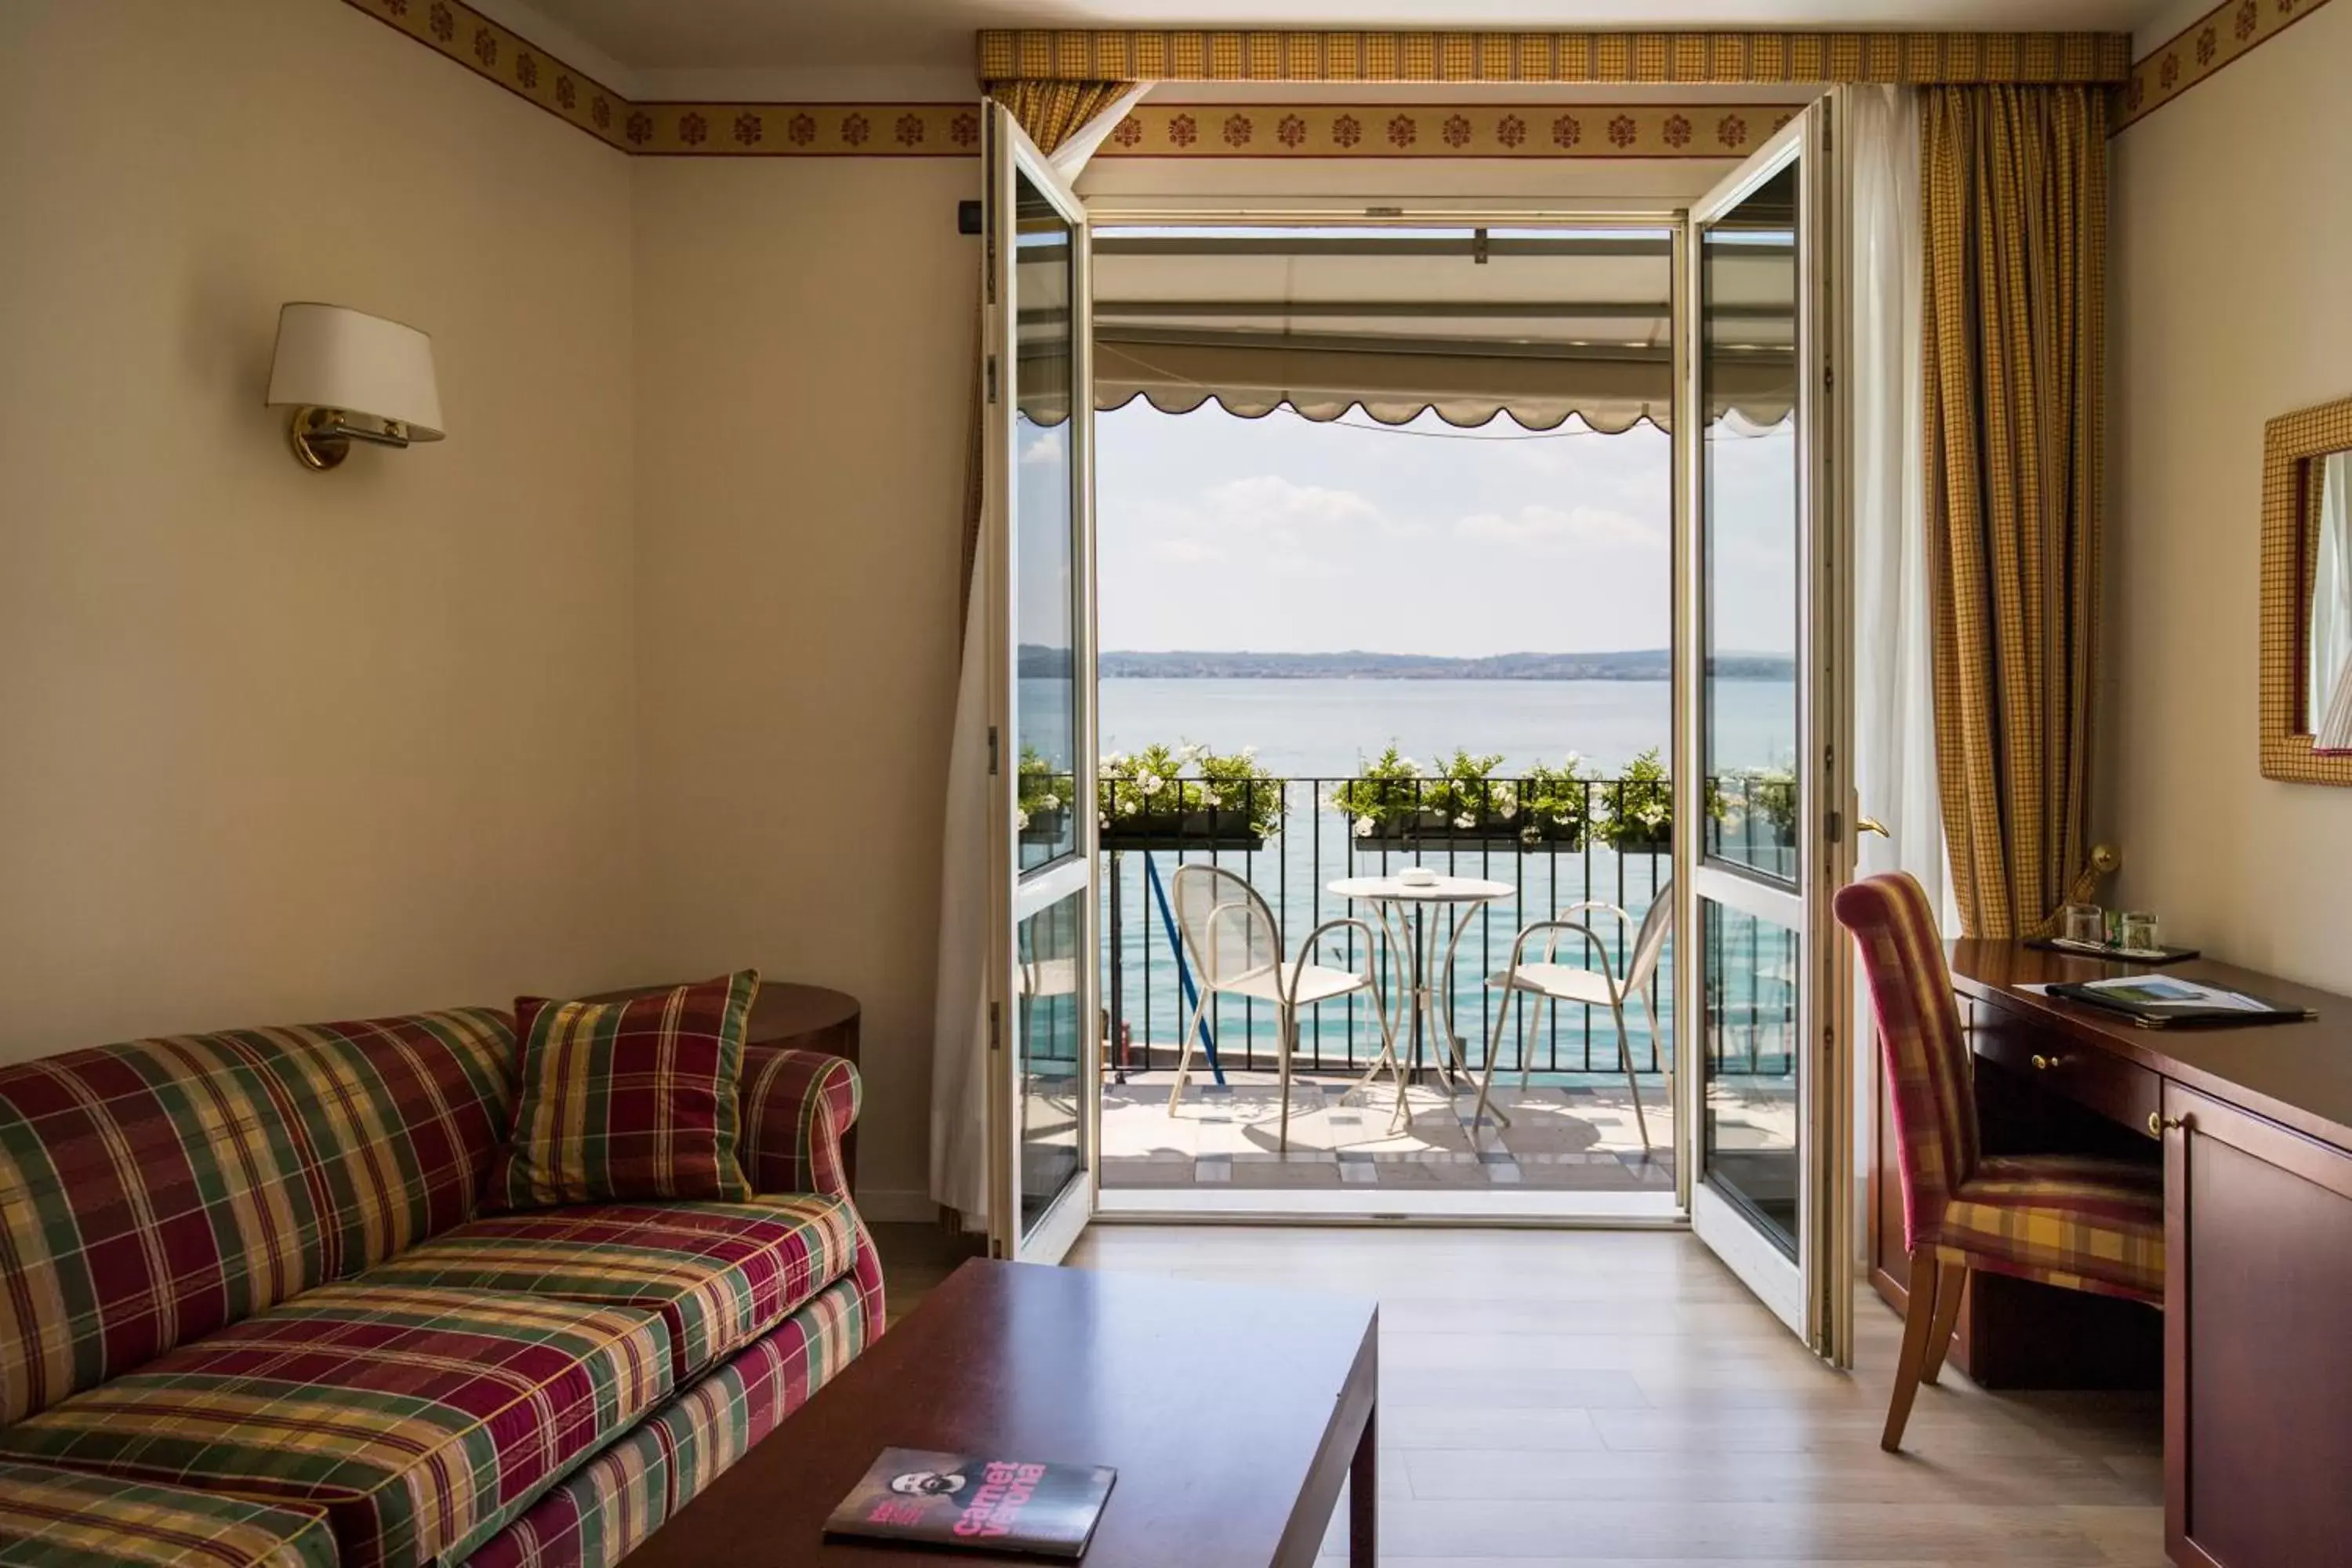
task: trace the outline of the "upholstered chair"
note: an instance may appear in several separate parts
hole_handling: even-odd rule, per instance
[[[1839,921],[1853,934],[1872,995],[1902,1178],[1906,1248],[1911,1263],[1905,1331],[1882,1447],[1897,1450],[1920,1383],[1937,1383],[1970,1269],[2161,1305],[2164,1270],[2162,1172],[2157,1164],[2068,1154],[1982,1155],[1969,1046],[1964,1037],[1940,937],[1925,893],[1912,877],[1897,871],[1864,879],[1839,890],[1832,906]]]

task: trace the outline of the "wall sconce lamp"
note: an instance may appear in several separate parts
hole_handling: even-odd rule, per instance
[[[281,308],[268,405],[293,407],[289,434],[295,457],[309,469],[330,470],[343,462],[353,441],[396,447],[445,438],[429,336],[397,322],[339,306],[295,301]]]

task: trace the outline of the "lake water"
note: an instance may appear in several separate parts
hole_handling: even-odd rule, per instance
[[[1261,763],[1276,776],[1345,776],[1391,742],[1423,763],[1461,749],[1504,754],[1500,774],[1516,773],[1540,761],[1555,765],[1572,749],[1607,775],[1648,747],[1670,752],[1670,687],[1664,681],[1580,681],[1196,679],[1142,678],[1105,680],[1099,685],[1101,752],[1132,752],[1155,742],[1199,742],[1223,753],[1255,745]],[[1760,680],[1717,683],[1718,765],[1732,768],[1789,765],[1794,696],[1789,682]]]

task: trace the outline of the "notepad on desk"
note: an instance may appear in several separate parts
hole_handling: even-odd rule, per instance
[[[2224,1026],[2305,1020],[2316,1016],[2307,1009],[2282,1008],[2258,996],[2171,975],[2136,975],[2086,983],[2054,983],[2040,987],[2044,994],[2122,1015],[2137,1024],[2152,1027],[2180,1026]]]

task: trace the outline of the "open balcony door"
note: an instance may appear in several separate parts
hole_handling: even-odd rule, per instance
[[[1830,106],[1819,102],[1796,117],[1690,212],[1684,241],[1683,382],[1678,436],[1676,788],[1675,853],[1678,909],[1677,1016],[1684,1020],[1681,1132],[1693,1229],[1790,1328],[1822,1356],[1844,1365],[1850,1354],[1852,1159],[1847,950],[1828,910],[1851,865],[1849,563],[1832,458],[1835,448],[1833,264]],[[1780,679],[1780,659],[1788,660],[1784,692],[1717,701],[1727,680]]]
[[[1095,625],[1088,232],[1079,198],[1001,104],[986,105],[983,273],[984,517],[977,572],[985,596],[989,742],[990,860],[988,1095],[992,1251],[998,1257],[1057,1262],[1093,1215],[1097,1184],[1099,1046],[1097,964]]]

